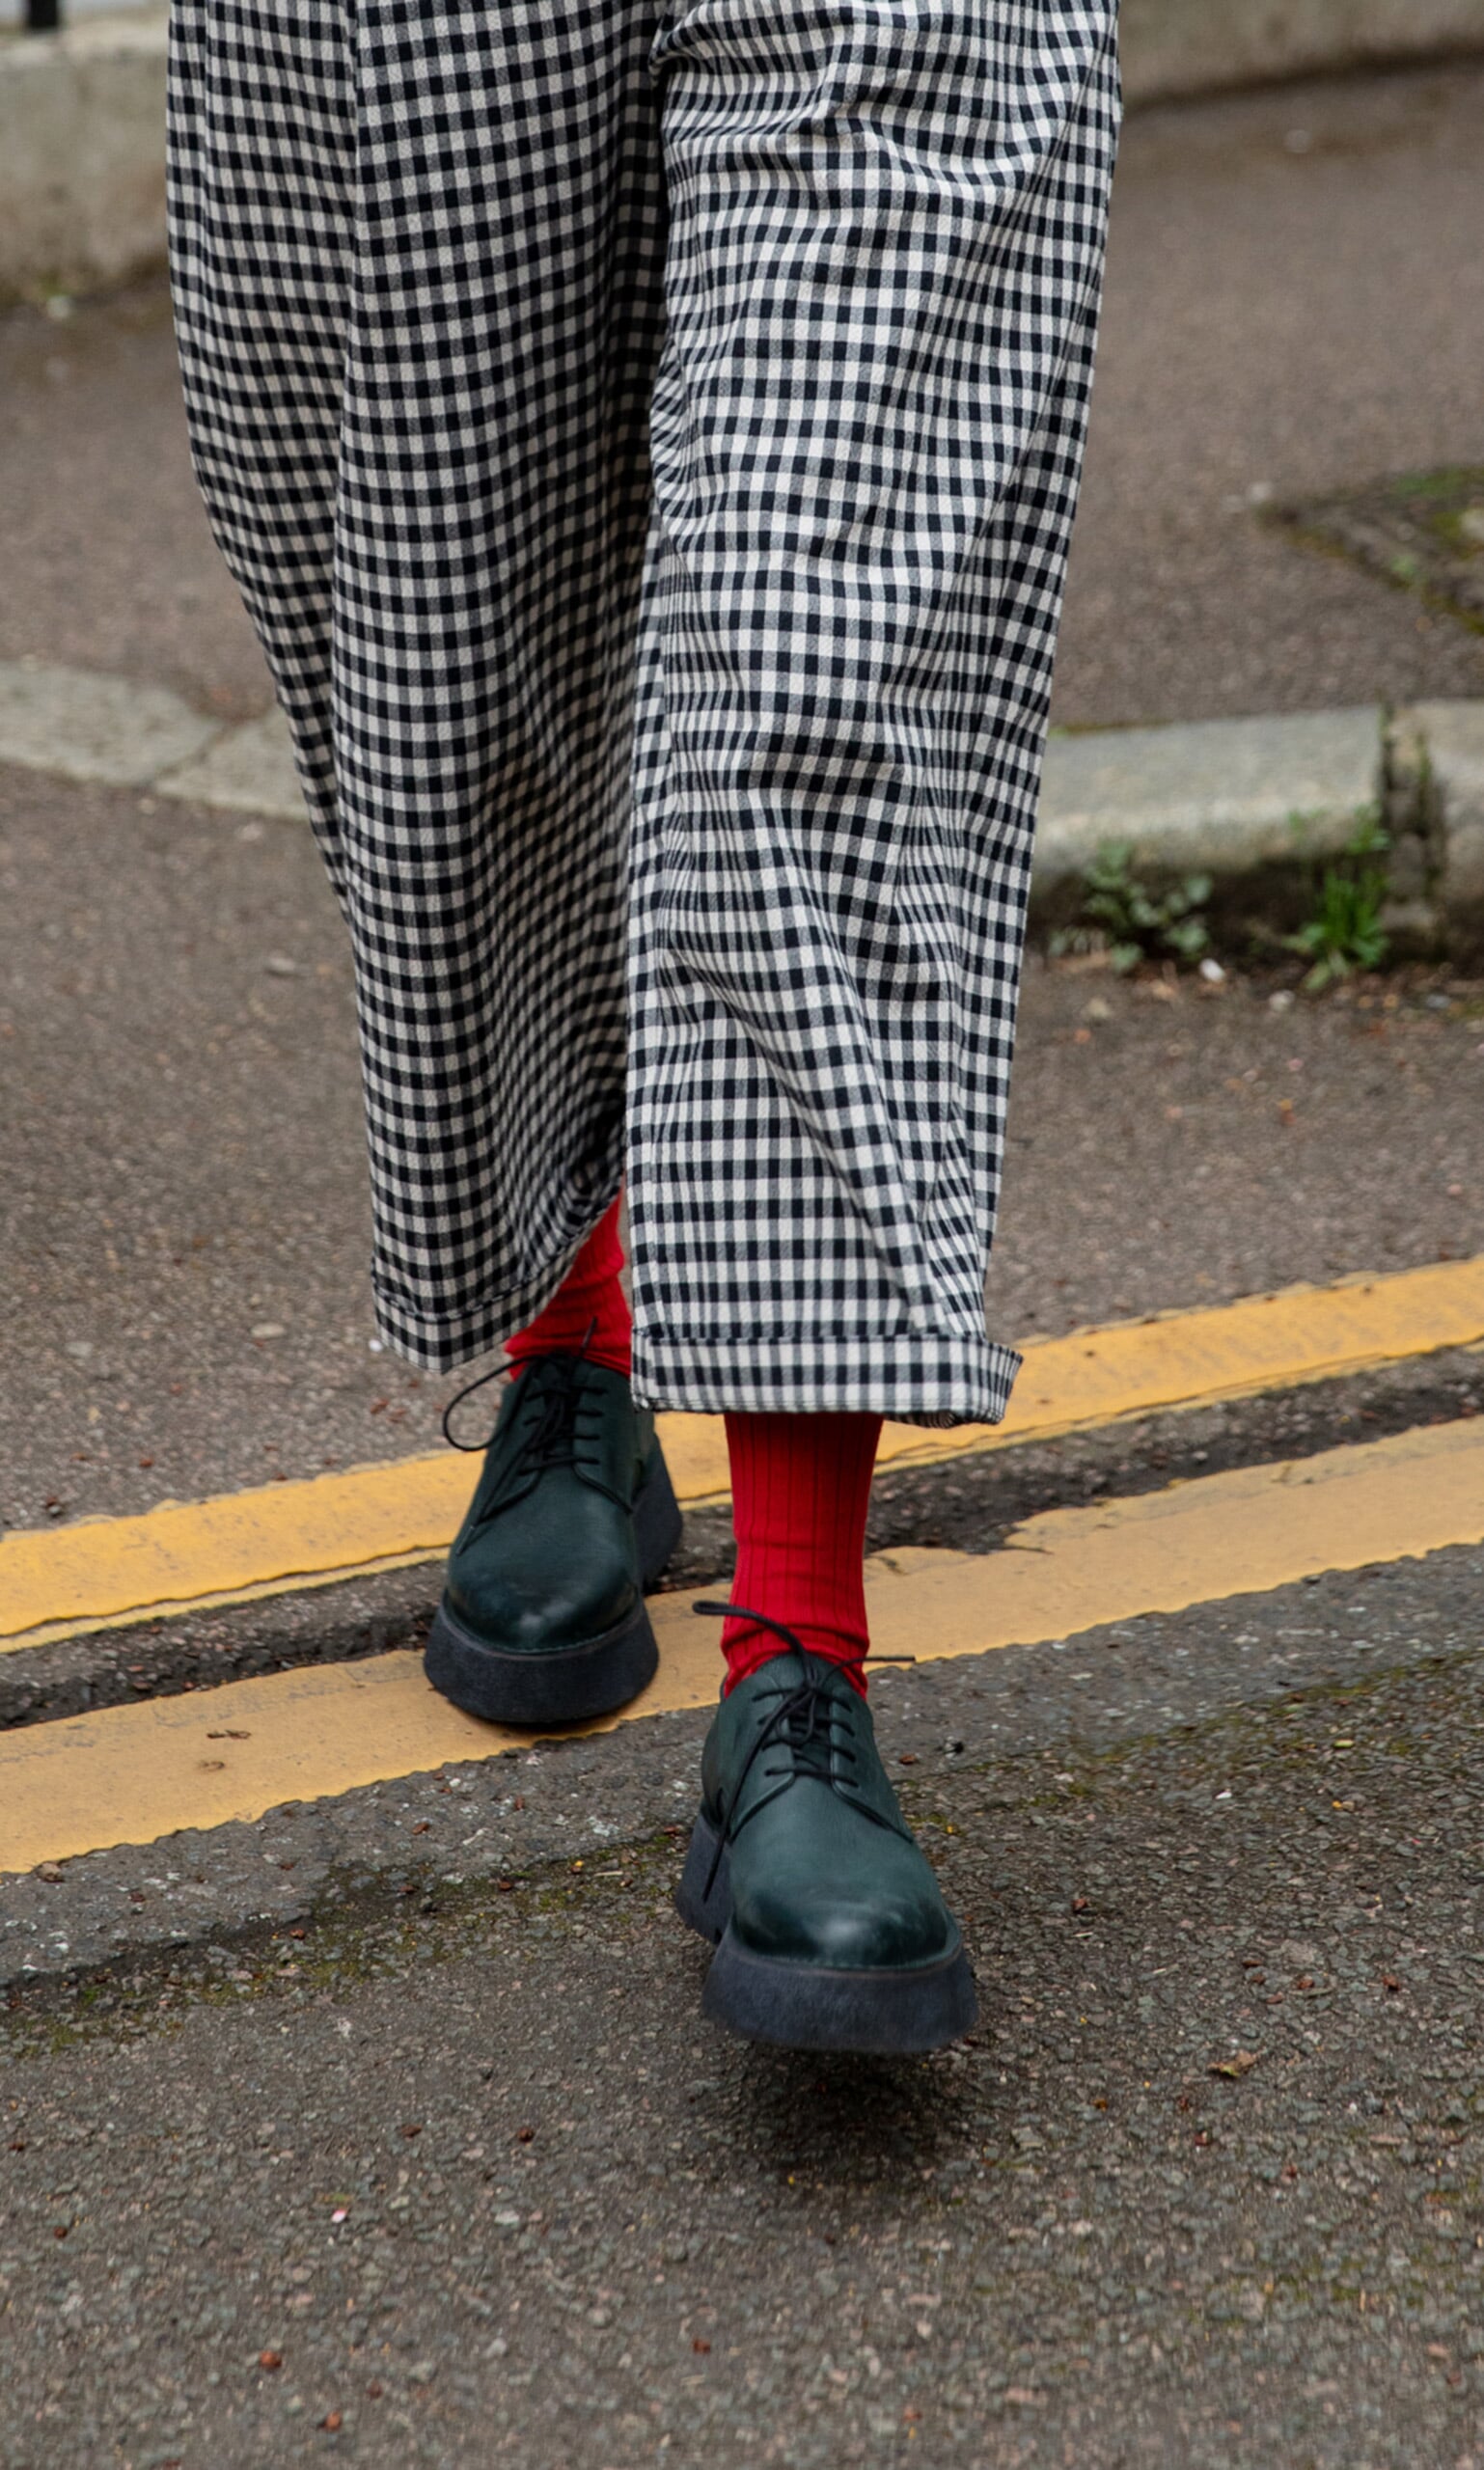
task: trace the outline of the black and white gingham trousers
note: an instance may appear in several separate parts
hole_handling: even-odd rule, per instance
[[[379,1326],[413,1360],[444,1368],[481,1352],[534,1315],[627,1173],[633,1235],[637,1394],[665,1407],[874,1410],[932,1423],[1000,1416],[1019,1359],[986,1333],[982,1291],[995,1214],[1050,670],[1086,422],[1117,105],[1114,0],[174,0],[169,154],[174,288],[194,455],[214,529],[260,630],[291,725],[310,809],[353,939],[370,1140]]]

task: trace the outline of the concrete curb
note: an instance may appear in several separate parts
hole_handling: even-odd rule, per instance
[[[1120,44],[1126,96],[1131,103],[1192,96],[1241,86],[1457,56],[1484,46],[1484,0],[1286,0],[1278,7],[1271,0],[1121,0]]]
[[[1099,731],[1055,737],[1049,746],[1034,861],[1031,918],[1044,927],[1075,918],[1083,875],[1102,841],[1127,841],[1135,873],[1155,888],[1197,870],[1213,877],[1212,912],[1230,925],[1254,917],[1271,926],[1293,922],[1309,905],[1315,869],[1345,847],[1361,817],[1378,813],[1390,833],[1388,930],[1401,952],[1469,954],[1484,949],[1484,700],[1422,702],[1389,715],[1381,707]],[[169,691],[31,660],[0,666],[0,760],[84,782],[140,790],[200,807],[302,824],[306,819],[284,719],[276,711],[234,727],[212,722]]]
[[[1303,894],[1308,868],[1346,846],[1362,815],[1384,798],[1387,737],[1379,706],[1349,710],[1143,727],[1054,737],[1048,749],[1036,841],[1032,901],[1038,917],[1069,921],[1079,907],[1081,882],[1100,844],[1113,838],[1131,844],[1133,871],[1145,881],[1163,885],[1196,870],[1211,875],[1218,909],[1246,905],[1285,919]]]
[[[1387,818],[1391,835],[1392,932],[1409,936],[1423,948],[1442,940],[1467,949],[1484,948],[1484,700],[1439,700],[1405,707],[1391,717],[1388,733]]]
[[[212,809],[248,810],[282,820],[307,822],[308,817],[299,784],[287,725],[276,709],[253,721],[226,729],[159,775],[154,785],[160,794]]]
[[[90,288],[160,265],[165,254],[164,143],[167,22],[164,10],[147,9],[91,19],[55,37],[0,36],[0,298]],[[1270,0],[1124,0],[1120,48],[1125,96],[1131,105],[1306,75],[1425,62],[1484,51],[1484,0],[1287,0],[1280,9]]]
[[[277,710],[233,727],[205,717],[171,691],[29,658],[16,663],[0,663],[0,761],[41,770],[69,780],[142,789],[202,806],[303,823],[308,820],[293,763],[287,726]]]
[[[199,714],[172,692],[109,675],[96,674],[28,660],[0,666],[0,760],[57,773],[69,779],[119,786],[150,787],[161,774],[188,763],[219,735],[221,727]]]

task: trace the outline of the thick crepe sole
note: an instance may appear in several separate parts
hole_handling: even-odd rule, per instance
[[[740,1942],[732,1926],[728,1852],[717,1859],[717,1832],[703,1815],[697,1820],[675,1903],[681,1919],[717,1947],[702,1993],[702,2013],[746,2039],[796,2049],[885,2055],[921,2054],[944,2046],[972,2028],[978,2011],[972,1974],[961,1942],[924,1965],[841,1968],[762,1955]]]
[[[658,1651],[650,1617],[642,1597],[614,1628],[592,1639],[560,1647],[511,1650],[474,1631],[454,1612],[445,1595],[432,1623],[425,1653],[425,1672],[435,1689],[463,1711],[483,1719],[520,1728],[591,1720],[627,1704],[648,1684],[658,1666]],[[642,1582],[646,1586],[659,1577],[680,1539],[682,1519],[664,1459],[660,1455],[635,1500],[633,1513]]]

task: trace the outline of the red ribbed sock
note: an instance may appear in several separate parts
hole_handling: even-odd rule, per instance
[[[883,1418],[866,1413],[728,1413],[726,1419],[733,1493],[733,1523],[740,1552],[730,1601],[789,1627],[811,1653],[838,1663],[864,1696],[867,1639],[863,1557],[872,1469]],[[729,1689],[783,1648],[776,1635],[740,1617],[727,1621],[722,1635]]]
[[[591,1328],[591,1337],[586,1348],[588,1358],[628,1376],[631,1368],[632,1313],[620,1281],[623,1254],[618,1229],[620,1202],[617,1200],[578,1252],[560,1289],[535,1320],[507,1343],[507,1355],[515,1369],[535,1356],[581,1349]]]

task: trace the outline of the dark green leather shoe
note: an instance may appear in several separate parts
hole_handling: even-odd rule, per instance
[[[424,1657],[427,1678],[452,1702],[475,1715],[513,1725],[539,1725],[591,1718],[626,1703],[651,1679],[659,1658],[643,1590],[659,1576],[679,1539],[681,1519],[649,1412],[635,1409],[626,1378],[573,1353],[533,1358],[506,1392],[473,1501],[450,1555],[443,1599]]]
[[[877,1751],[868,1706],[836,1666],[803,1652],[789,1632],[779,1630],[792,1644],[724,1697],[702,1753],[702,1800],[675,1904],[683,1920],[718,1945],[701,2000],[705,2013],[745,2037],[798,2048],[901,2054],[935,2049],[971,2028],[977,2011],[973,1980],[956,1924],[896,1802]]]

